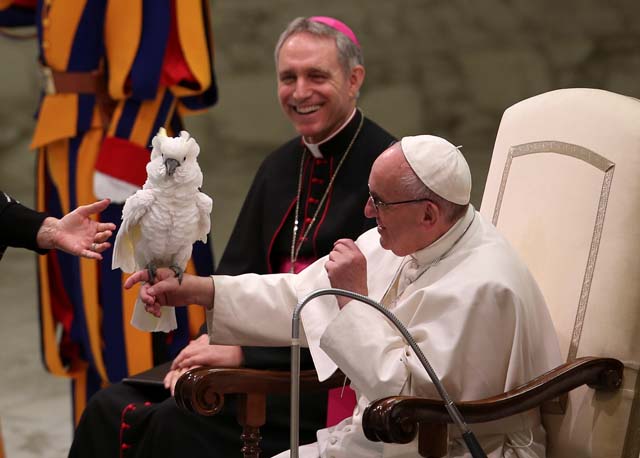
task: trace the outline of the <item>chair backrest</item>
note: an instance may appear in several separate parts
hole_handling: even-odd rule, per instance
[[[640,100],[596,89],[564,89],[543,94],[523,101],[506,110],[500,124],[480,211],[495,224],[521,255],[537,280],[547,301],[558,335],[562,351],[568,362],[580,356],[604,356],[616,358],[625,363],[624,388],[613,394],[596,394],[585,386],[569,395],[563,414],[546,412],[543,419],[548,430],[548,457],[638,458],[640,451],[640,405],[638,369],[640,358]]]

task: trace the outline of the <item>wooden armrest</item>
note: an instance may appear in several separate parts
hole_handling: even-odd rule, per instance
[[[266,399],[268,393],[279,394],[290,393],[291,386],[290,371],[273,371],[237,368],[219,368],[201,367],[186,372],[179,379],[176,385],[174,395],[176,402],[181,408],[203,415],[214,415],[223,408],[225,394],[238,394],[236,414],[238,422],[242,428],[241,440],[243,444],[241,452],[245,458],[258,458],[260,454],[260,429],[266,422]],[[323,383],[318,381],[316,371],[307,370],[300,373],[300,392],[319,392],[340,386],[344,381],[344,376],[339,370]]]
[[[621,387],[624,366],[619,360],[608,358],[585,357],[562,365],[544,374],[521,386],[502,394],[481,400],[457,402],[456,406],[467,423],[480,423],[510,416],[526,411],[582,385],[586,384],[599,391],[615,391]],[[419,431],[419,423],[441,424],[452,423],[444,404],[441,400],[404,396],[392,396],[372,402],[366,409],[363,416],[363,426],[366,437],[372,441],[381,441],[389,443],[410,443]]]
[[[234,368],[220,368],[200,367],[186,372],[179,379],[176,385],[174,394],[176,402],[179,406],[187,410],[208,416],[216,414],[224,404],[224,394],[283,394],[290,393],[291,383],[289,371],[280,371]],[[300,392],[318,392],[325,391],[331,388],[342,386],[345,377],[340,371],[336,371],[330,378],[323,382],[319,382],[315,370],[303,370],[300,375]]]

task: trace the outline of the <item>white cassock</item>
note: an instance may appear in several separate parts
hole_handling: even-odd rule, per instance
[[[470,206],[466,215],[435,243],[404,259],[380,247],[377,229],[368,230],[356,242],[366,257],[369,297],[384,302],[405,325],[428,359],[454,401],[478,399],[495,395],[511,389],[553,368],[561,362],[557,338],[543,297],[530,273],[507,242],[489,222]],[[352,417],[333,427],[317,431],[318,443],[300,448],[301,457],[417,457],[417,441],[404,446],[369,442],[364,436],[361,424],[363,411],[370,401],[393,395],[414,395],[438,398],[436,390],[416,356],[397,331],[381,313],[367,305],[352,300],[341,311],[334,296],[321,296],[304,307],[301,316],[303,345],[309,346],[320,380],[327,379],[338,366],[349,378],[359,400]],[[299,274],[215,276],[216,289],[214,309],[207,318],[212,343],[248,345],[290,346],[292,312],[299,299],[317,289],[331,287],[324,268],[326,258],[322,258]],[[489,457],[545,457],[545,436],[538,409],[505,419],[471,427]],[[456,430],[453,426],[450,430],[449,457],[469,456]],[[398,274],[407,261],[413,264]]]

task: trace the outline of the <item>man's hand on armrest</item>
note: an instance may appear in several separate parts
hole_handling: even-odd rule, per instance
[[[190,369],[202,366],[223,367],[241,367],[244,362],[242,348],[237,346],[213,345],[209,344],[209,339],[208,335],[202,335],[191,341],[188,346],[183,349],[174,360],[169,371],[164,380],[165,387],[171,390],[172,395],[173,395],[176,382],[183,373]]]

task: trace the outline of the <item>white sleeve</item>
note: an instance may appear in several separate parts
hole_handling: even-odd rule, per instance
[[[265,275],[246,274],[238,276],[214,276],[215,294],[213,312],[208,314],[208,331],[212,343],[260,346],[288,346],[291,341],[291,316],[297,302],[297,298],[291,275],[285,274]]]
[[[405,345],[401,336],[383,314],[367,305],[356,301],[350,301],[326,329],[319,346],[338,366],[358,389],[369,399],[377,399],[381,397],[401,393],[409,375],[409,369],[405,363],[404,352]]]

